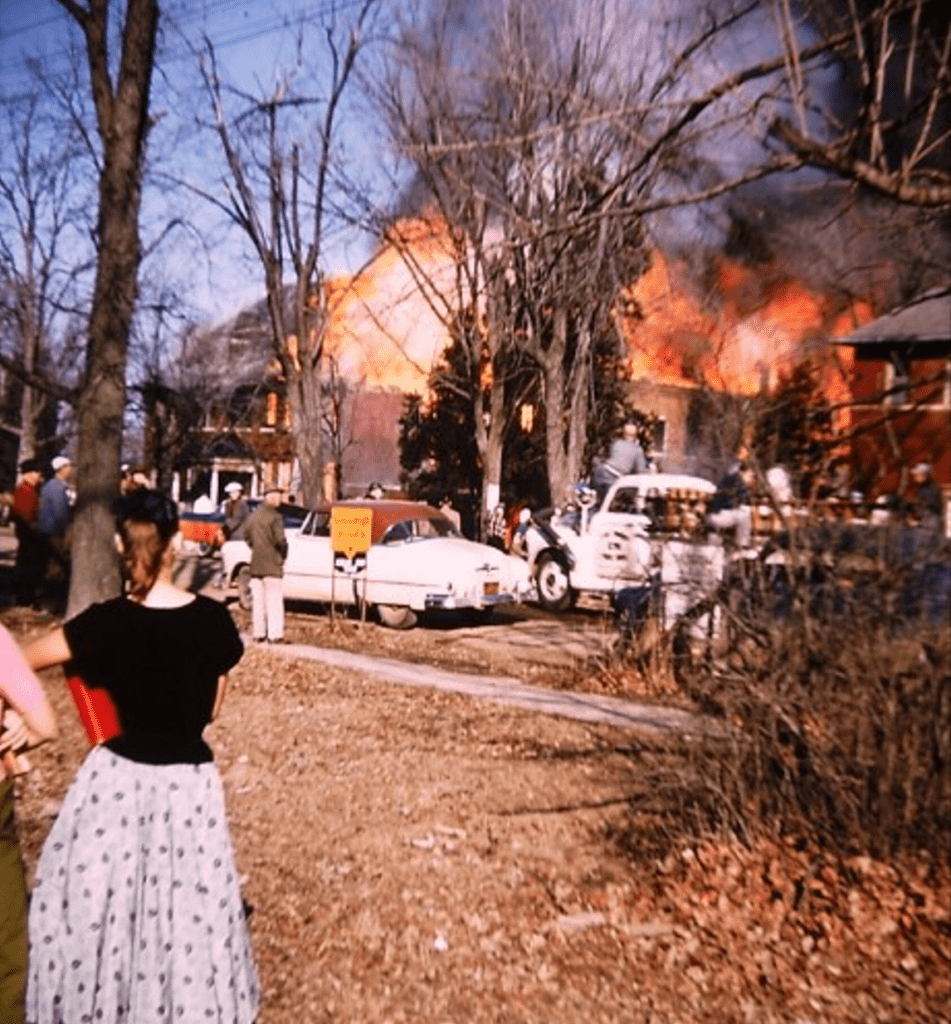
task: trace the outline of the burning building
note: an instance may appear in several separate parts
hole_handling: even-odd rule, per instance
[[[794,368],[808,362],[825,398],[836,408],[842,433],[849,430],[854,347],[835,343],[873,319],[869,305],[837,294],[821,294],[786,276],[723,259],[716,264],[702,293],[684,268],[655,251],[647,271],[625,291],[617,305],[616,326],[628,349],[628,374],[632,404],[655,418],[654,454],[665,469],[714,477],[743,443],[752,404],[772,391]],[[346,493],[357,493],[372,479],[394,488],[399,481],[398,424],[405,394],[426,394],[430,376],[449,342],[447,296],[454,294],[452,252],[437,222],[408,220],[357,277],[330,282],[325,353],[328,371],[343,384],[339,449],[335,454]],[[269,398],[262,407],[277,428],[280,414],[273,415]],[[270,347],[259,338],[264,353]]]

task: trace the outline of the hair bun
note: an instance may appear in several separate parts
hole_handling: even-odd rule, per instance
[[[170,537],[178,530],[178,512],[176,504],[170,497],[158,491],[142,488],[121,496],[113,503],[113,512],[118,520],[129,520],[154,523],[161,534]]]

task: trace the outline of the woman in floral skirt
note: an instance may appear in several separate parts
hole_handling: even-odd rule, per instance
[[[155,491],[139,490],[120,498],[116,506],[117,544],[128,578],[127,595],[92,606],[26,649],[27,658],[34,669],[67,662],[89,687],[106,689],[117,709],[122,734],[91,750],[76,776],[41,853],[29,914],[30,956],[26,1021],[36,1024],[88,1021],[143,1023],[209,1021],[250,1024],[258,1014],[259,990],[228,829],[220,778],[201,732],[221,706],[228,671],[242,657],[242,644],[228,611],[214,600],[176,588],[171,581],[178,521],[175,503]]]

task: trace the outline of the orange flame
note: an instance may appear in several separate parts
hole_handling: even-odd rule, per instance
[[[833,403],[848,403],[850,365],[845,352],[830,343],[873,318],[869,304],[814,293],[796,280],[774,277],[732,261],[721,263],[709,303],[700,302],[682,270],[655,251],[648,271],[622,294],[616,314],[617,326],[628,346],[631,378],[692,388],[704,386],[747,396],[774,389],[780,378],[807,359],[817,369],[825,397]],[[449,342],[446,320],[452,311],[446,297],[453,294],[454,247],[443,220],[424,217],[400,221],[365,271],[355,277],[332,281],[328,286],[329,324],[325,344],[343,376],[366,386],[426,394],[430,374]]]
[[[698,300],[690,286],[680,278],[680,270],[655,251],[649,270],[628,289],[618,314],[619,327],[630,349],[629,365],[633,378],[685,387],[707,387],[745,396],[769,392],[796,366],[808,361],[816,371],[824,397],[833,404],[848,404],[851,354],[831,343],[873,318],[869,304],[821,295],[788,278],[771,279],[756,270],[727,260],[720,265],[709,310]]]

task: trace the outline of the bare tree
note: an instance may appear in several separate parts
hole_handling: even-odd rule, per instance
[[[614,325],[618,298],[646,265],[648,214],[663,208],[707,200],[765,172],[752,162],[731,171],[715,165],[716,140],[731,139],[746,123],[752,101],[743,97],[744,86],[758,82],[769,88],[785,65],[779,52],[733,72],[722,58],[730,35],[758,15],[758,4],[713,4],[701,22],[651,19],[621,3],[539,5],[531,0],[510,0],[505,4],[479,6],[476,15],[450,7],[423,27],[404,31],[399,64],[382,96],[397,142],[446,224],[457,267],[457,280],[439,296],[448,318],[477,310],[483,335],[470,349],[477,380],[484,361],[512,348],[536,366],[545,425],[549,484],[556,502],[582,470],[589,413],[595,389],[595,348],[609,339],[620,346]],[[501,432],[504,411],[486,408],[482,392],[472,395],[481,405],[476,419]],[[483,454],[488,466],[496,454],[490,445]]]
[[[55,437],[37,435],[41,422],[55,424],[56,417],[43,414],[52,399],[73,400],[71,365],[64,365],[72,353],[55,349],[54,335],[68,336],[69,319],[79,313],[76,286],[93,264],[82,256],[88,247],[82,188],[78,187],[78,141],[73,131],[52,118],[39,87],[29,92],[3,100],[0,153],[0,282],[4,320],[8,327],[6,343],[0,351],[0,363],[22,383],[18,422],[11,427],[19,432],[19,459],[46,454]]]
[[[776,17],[787,65],[785,100],[769,124],[769,135],[802,164],[820,168],[900,203],[937,210],[951,209],[951,11],[943,0],[842,0],[791,5],[790,0],[776,0]],[[806,12],[798,22],[793,14],[796,9]],[[830,83],[829,66],[839,79]],[[818,32],[820,46],[811,42]]]
[[[319,498],[323,465],[321,379],[328,312],[323,263],[332,208],[337,136],[342,103],[379,0],[361,0],[349,22],[341,21],[342,4],[332,3],[324,8],[317,27],[325,41],[325,82],[313,94],[298,88],[290,72],[269,92],[256,96],[223,83],[212,43],[206,37],[200,67],[212,112],[212,124],[227,165],[224,199],[204,187],[195,187],[246,234],[262,267],[275,354],[281,365],[286,383],[300,467],[303,501],[314,504]],[[296,43],[300,64],[312,58],[307,47],[316,27],[302,22]],[[294,285],[285,288],[285,275],[291,273]],[[236,102],[241,109],[230,114],[229,103]]]
[[[118,58],[110,59],[109,41],[112,37],[109,0],[90,0],[85,6],[75,0],[57,0],[82,32],[99,142],[99,196],[96,228],[97,264],[88,329],[85,367],[77,402],[77,498],[72,549],[73,565],[68,608],[71,615],[93,602],[119,592],[119,569],[112,545],[111,501],[119,488],[128,345],[136,303],[139,262],[141,258],[139,216],[146,137],[149,126],[149,100],[159,14],[158,0],[127,0],[121,23]]]

